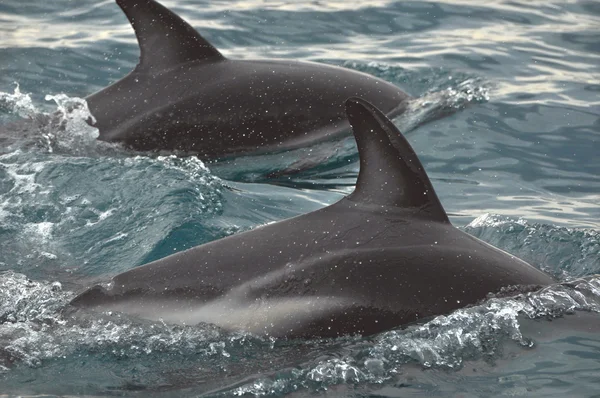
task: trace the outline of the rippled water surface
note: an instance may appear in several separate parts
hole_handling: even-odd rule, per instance
[[[304,341],[274,340],[224,332],[210,325],[183,327],[134,320],[115,314],[72,315],[66,304],[81,287],[98,278],[118,273],[178,251],[260,225],[321,208],[352,191],[359,168],[352,138],[295,151],[207,164],[193,157],[139,155],[96,141],[97,132],[83,121],[89,116],[81,98],[121,78],[135,66],[139,53],[131,26],[112,0],[32,2],[0,1],[0,396],[45,394],[223,396],[232,395],[394,397],[417,396],[595,396],[600,388],[600,66],[600,5],[594,1],[321,1],[225,1],[165,0],[165,4],[184,17],[229,58],[296,58],[339,65],[369,73],[389,81],[415,97],[407,113],[394,120],[416,150],[454,224],[554,275],[561,283],[532,294],[491,298],[479,305],[436,318],[428,322],[366,338]],[[303,168],[306,158],[319,166]]]

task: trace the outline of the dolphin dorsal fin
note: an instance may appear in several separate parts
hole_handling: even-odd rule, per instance
[[[377,205],[415,209],[421,217],[441,222],[450,222],[419,159],[406,139],[388,118],[379,110],[371,104],[359,98],[351,98],[346,101],[346,112],[356,140],[360,159],[360,170],[355,190],[347,199],[357,202]]]
[[[154,0],[115,0],[123,11],[134,29],[141,50],[140,61],[136,69],[140,72],[157,72],[186,62],[200,60],[208,60],[215,61],[224,59],[220,52],[207,41],[190,25],[174,13]]]

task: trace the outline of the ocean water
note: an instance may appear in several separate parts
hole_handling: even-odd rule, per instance
[[[135,153],[96,141],[97,132],[83,121],[89,116],[82,98],[126,75],[137,63],[138,49],[132,29],[113,0],[57,0],[50,2],[2,0],[0,4],[0,396],[37,395],[144,396],[325,396],[370,397],[451,396],[594,397],[600,393],[600,4],[595,1],[560,0],[546,1],[397,1],[181,0],[163,2],[181,15],[229,58],[287,58],[329,63],[366,72],[394,83],[415,97],[407,113],[394,120],[417,151],[454,225],[517,256],[555,276],[560,283],[539,292],[513,297],[491,297],[485,302],[423,323],[365,338],[351,337],[328,340],[292,341],[226,333],[210,325],[182,327],[136,320],[116,314],[73,315],[66,305],[76,292],[90,283],[190,247],[331,204],[353,189],[359,165],[352,138],[285,153],[206,164],[195,158]],[[317,167],[303,167],[306,158],[319,162]]]

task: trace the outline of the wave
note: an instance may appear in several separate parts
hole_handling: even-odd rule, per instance
[[[347,384],[354,385],[380,383],[397,376],[407,365],[459,371],[468,363],[481,360],[491,362],[502,358],[503,348],[513,346],[524,352],[535,347],[538,334],[530,329],[528,322],[535,320],[556,319],[581,312],[600,313],[600,276],[596,275],[548,287],[536,292],[523,294],[510,290],[505,292],[508,297],[492,297],[480,304],[431,319],[427,322],[387,332],[368,338],[350,337],[326,340],[302,341],[275,340],[238,333],[226,333],[210,325],[175,326],[132,319],[113,313],[72,313],[67,304],[74,294],[64,289],[61,283],[32,281],[22,274],[9,271],[0,274],[0,309],[1,371],[10,373],[15,366],[40,367],[51,360],[65,360],[67,366],[79,366],[72,358],[84,355],[91,361],[96,357],[123,361],[125,368],[121,372],[131,371],[127,363],[144,358],[150,378],[152,362],[160,361],[163,371],[166,363],[176,368],[183,362],[190,367],[179,371],[191,378],[216,377],[215,368],[235,367],[240,358],[252,358],[252,364],[228,375],[217,388],[219,393],[238,395],[248,394],[261,395],[282,394],[297,390],[322,391],[333,385]],[[264,356],[270,357],[271,367],[253,360]],[[574,327],[578,323],[575,315],[570,324]],[[553,324],[549,322],[539,327],[552,328]],[[600,322],[600,317],[595,314],[595,323]],[[146,385],[152,389],[160,386]]]

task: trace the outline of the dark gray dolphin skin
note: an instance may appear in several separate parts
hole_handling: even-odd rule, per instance
[[[261,227],[196,247],[117,275],[105,287],[95,286],[73,299],[72,305],[103,311],[117,311],[149,319],[181,324],[212,323],[229,330],[241,330],[274,336],[301,337],[329,337],[350,334],[369,335],[475,303],[505,287],[526,285],[526,290],[553,283],[552,278],[519,259],[455,228],[451,224],[422,165],[410,145],[384,114],[365,101],[354,98],[346,102],[347,113],[356,139],[360,158],[360,171],[355,191],[335,204],[311,213]]]
[[[308,62],[297,62],[285,60],[228,60],[185,21],[154,0],[116,0],[135,30],[141,53],[139,64],[130,74],[108,87],[86,98],[91,112],[96,117],[101,141],[120,142],[133,149],[145,151],[168,150],[197,154],[202,159],[212,159],[241,154],[263,153],[297,148],[328,139],[349,131],[349,126],[345,117],[343,103],[348,97],[359,96],[373,103],[391,118],[405,111],[409,96],[394,85],[370,75],[338,67]]]

